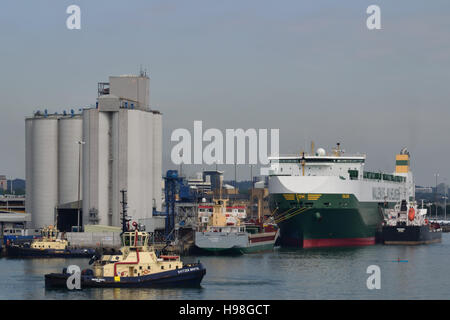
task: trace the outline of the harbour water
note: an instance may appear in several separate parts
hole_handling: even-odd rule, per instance
[[[84,268],[88,267],[88,259],[0,259],[0,299],[134,299],[177,299],[196,300],[209,299],[213,300],[228,299],[244,300],[251,299],[449,299],[450,285],[450,233],[443,233],[442,243],[418,246],[388,246],[378,245],[365,247],[308,249],[277,249],[273,252],[232,257],[211,256],[183,257],[184,262],[196,262],[199,258],[208,270],[200,288],[158,289],[86,289],[78,291],[58,290],[46,290],[44,286],[44,273],[60,272],[63,267],[74,264]],[[381,270],[381,289],[368,290],[366,283],[369,276],[366,272],[369,265],[378,265]]]

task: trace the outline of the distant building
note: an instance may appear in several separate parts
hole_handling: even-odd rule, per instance
[[[5,175],[0,175],[0,189],[4,191],[7,190],[7,179]]]
[[[0,212],[4,213],[8,212],[9,213],[25,213],[25,197],[23,196],[7,195],[5,196],[0,196]]]
[[[211,190],[214,192],[218,192],[223,184],[223,171],[213,170],[209,170],[211,171],[204,171],[203,174],[203,181],[208,181],[208,178],[211,184]]]
[[[441,195],[445,195],[448,194],[448,185],[444,183],[442,183],[437,185],[437,194]]]
[[[208,175],[204,181],[202,173],[198,173],[194,176],[196,177],[191,177],[186,180],[187,184],[190,188],[195,189],[200,193],[207,193],[211,191],[211,183]]]
[[[264,221],[266,217],[270,216],[269,201],[269,195],[268,188],[251,188],[249,196],[249,212],[248,216],[254,219],[258,219],[260,221]]]
[[[426,187],[416,186],[415,188],[415,192],[417,193],[421,193],[430,194],[433,192],[433,188],[431,187]]]

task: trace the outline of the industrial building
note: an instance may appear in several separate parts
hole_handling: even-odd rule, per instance
[[[25,199],[23,196],[9,195],[2,195],[0,198],[0,236],[7,234],[12,230],[19,228],[24,228],[26,224],[30,222],[31,219],[29,214],[25,213]]]
[[[7,190],[7,179],[5,175],[0,175],[0,190],[4,190],[3,191]]]
[[[32,213],[32,227],[38,228],[58,222],[58,226],[74,225],[75,220],[82,225],[120,226],[120,190],[127,190],[128,214],[135,220],[152,217],[153,207],[161,211],[162,193],[161,187],[162,173],[162,113],[150,109],[150,78],[143,72],[139,75],[111,76],[108,82],[98,83],[98,99],[95,107],[84,108],[79,115],[74,112],[58,114],[50,114],[46,111],[35,113],[33,117],[26,118],[26,211]]]

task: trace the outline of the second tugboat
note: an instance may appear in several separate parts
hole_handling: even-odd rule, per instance
[[[409,245],[426,244],[438,242],[441,242],[442,231],[438,223],[429,223],[428,219],[426,219],[427,209],[423,208],[419,209],[415,201],[408,202],[403,200],[396,204],[394,208],[385,210],[387,217],[382,228],[382,235],[383,243],[387,245]]]
[[[122,232],[122,246],[120,250],[120,254],[95,256],[91,259],[90,264],[93,264],[93,268],[83,270],[81,276],[81,288],[98,287],[133,287],[140,288],[144,287],[179,286],[199,286],[206,272],[206,270],[201,263],[189,264],[183,264],[180,260],[180,256],[157,255],[153,247],[148,245],[149,234],[139,230],[136,223],[133,223],[135,230]],[[72,275],[63,270],[63,273],[53,273],[45,275],[45,286],[48,288],[57,287],[66,288],[67,279]]]
[[[95,253],[95,249],[77,248],[70,247],[69,242],[66,240],[58,237],[59,233],[57,229],[53,226],[49,226],[42,229],[40,238],[32,240],[31,242],[11,243],[6,246],[6,255],[9,257],[25,257],[48,258],[90,258]]]

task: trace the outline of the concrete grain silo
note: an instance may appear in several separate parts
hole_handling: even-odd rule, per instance
[[[58,123],[58,204],[63,204],[76,201],[78,200],[79,161],[79,146],[78,141],[82,141],[82,119],[80,115],[74,116],[67,116],[59,118]]]
[[[49,225],[55,224],[55,206],[58,200],[58,118],[55,116],[46,116],[42,117],[36,117],[25,120],[32,121],[31,125],[26,126],[32,130],[31,137],[31,152],[26,152],[31,155],[31,160],[26,161],[31,167],[28,171],[29,176],[26,177],[27,181],[30,177],[31,184],[27,186],[31,192],[31,203],[32,223],[33,227],[38,228]]]
[[[32,165],[33,167],[32,158],[32,151],[33,121],[30,117],[25,120],[25,148],[26,168],[25,172],[26,178],[26,190],[25,205],[25,209],[27,213],[31,213],[32,195],[31,189],[32,187]]]

